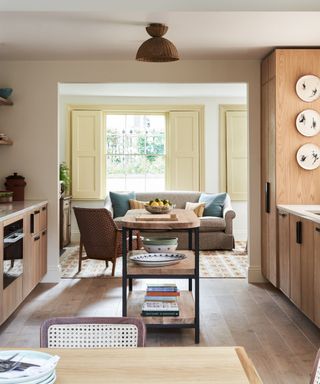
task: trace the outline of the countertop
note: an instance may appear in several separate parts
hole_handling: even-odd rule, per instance
[[[47,201],[45,200],[27,200],[23,201],[15,201],[11,203],[1,203],[0,206],[0,222],[4,221],[11,218],[18,214],[23,214],[30,210],[35,209],[40,206],[47,203]]]
[[[303,218],[311,220],[317,223],[320,223],[320,205],[277,205],[277,208],[283,211],[297,215]],[[318,214],[315,213],[317,212]]]

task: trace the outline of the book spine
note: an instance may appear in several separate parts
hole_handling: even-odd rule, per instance
[[[180,296],[180,292],[171,292],[155,291],[147,291],[147,295],[150,296],[166,296],[171,297],[169,296],[173,297]]]
[[[173,302],[177,301],[177,299],[176,297],[168,296],[145,296],[145,301],[156,301],[169,302]]]
[[[149,292],[177,292],[177,288],[163,287],[164,288],[148,287],[147,290]]]
[[[159,316],[166,317],[175,317],[179,316],[179,311],[142,311],[141,314],[143,316],[148,316],[153,317],[151,316],[161,317]]]

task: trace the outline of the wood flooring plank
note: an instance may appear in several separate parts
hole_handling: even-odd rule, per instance
[[[316,350],[320,347],[320,331],[286,299],[282,293],[268,284],[248,285],[244,279],[200,279],[200,307],[201,327],[200,346],[221,346],[238,345],[244,347],[265,384],[307,383]],[[39,328],[42,321],[48,317],[73,315],[90,316],[121,316],[122,304],[121,278],[108,278],[106,279],[64,279],[58,284],[40,284],[0,329],[0,345],[8,347],[39,347]],[[169,330],[158,330],[147,331],[147,346],[194,346],[194,329]],[[152,281],[135,280],[133,286],[135,290],[145,289],[147,283]],[[187,282],[183,280],[175,281],[180,289],[187,289]]]

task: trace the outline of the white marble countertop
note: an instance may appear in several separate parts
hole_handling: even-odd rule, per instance
[[[317,223],[320,223],[320,205],[276,205],[279,210],[294,214],[302,217],[303,218],[311,220]]]
[[[27,200],[23,201],[15,201],[11,203],[0,203],[0,222],[4,221],[11,218],[15,216],[15,215],[22,214],[30,210],[35,209],[40,206],[47,203],[47,201],[45,200]]]

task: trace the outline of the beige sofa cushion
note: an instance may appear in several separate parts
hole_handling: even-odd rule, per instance
[[[200,232],[209,232],[224,231],[226,227],[226,223],[224,218],[214,217],[209,216],[205,216],[200,218]]]

